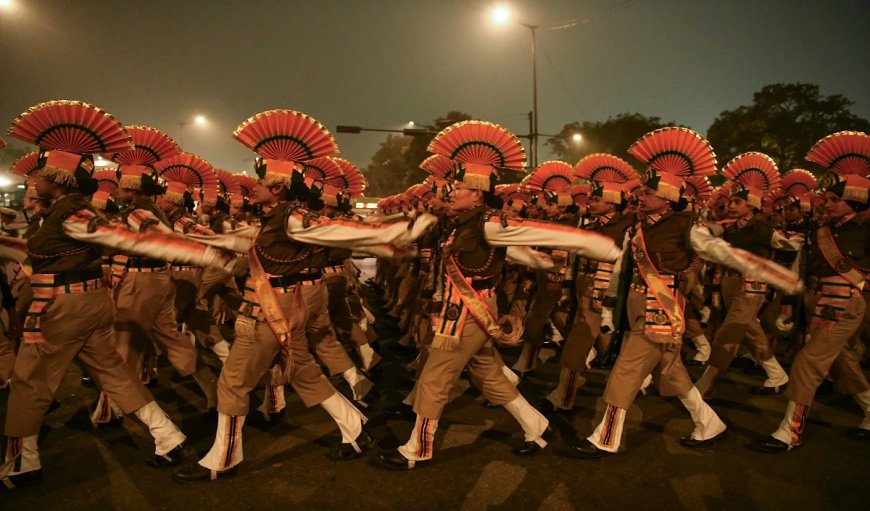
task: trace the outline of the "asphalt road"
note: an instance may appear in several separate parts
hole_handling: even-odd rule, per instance
[[[382,396],[368,411],[368,427],[379,444],[361,459],[337,464],[324,456],[340,440],[333,422],[320,407],[308,409],[288,390],[288,413],[278,425],[245,425],[245,460],[237,476],[211,483],[183,486],[171,481],[171,469],[156,471],[143,463],[154,445],[141,422],[129,417],[122,428],[96,432],[80,425],[97,391],[79,384],[80,370],[71,366],[57,394],[62,406],[47,417],[40,440],[45,479],[43,486],[0,493],[0,511],[26,510],[275,509],[493,509],[528,510],[596,509],[715,509],[770,510],[867,509],[870,443],[856,443],[844,434],[860,421],[860,410],[848,396],[822,394],[812,410],[802,447],[784,455],[767,455],[754,452],[748,444],[776,427],[786,406],[783,396],[760,397],[749,392],[763,380],[763,371],[739,360],[717,387],[717,398],[710,403],[730,425],[730,435],[725,441],[697,452],[680,446],[677,440],[692,430],[691,420],[676,398],[641,395],[627,415],[624,455],[591,461],[568,458],[565,438],[589,435],[600,408],[606,372],[594,369],[573,413],[552,418],[559,436],[535,458],[517,458],[511,448],[523,440],[520,428],[505,410],[484,408],[479,393],[462,380],[439,426],[435,459],[429,466],[408,472],[384,471],[373,460],[379,448],[393,448],[407,438],[412,423],[384,419],[379,410],[401,398],[408,372],[401,365],[408,360],[388,349],[397,334],[384,317],[378,326],[384,362],[383,374],[377,382]],[[210,447],[215,425],[199,418],[205,405],[192,379],[178,379],[164,363],[154,395],[189,437],[190,462]],[[520,386],[530,400],[545,393],[559,373],[554,356]],[[0,394],[0,413],[5,416],[6,391]],[[518,353],[506,351],[505,357],[511,362]],[[333,381],[340,390],[348,391],[343,382]]]

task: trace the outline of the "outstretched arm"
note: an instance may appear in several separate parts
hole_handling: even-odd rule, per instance
[[[788,294],[798,293],[804,288],[799,275],[769,260],[755,255],[747,251],[732,246],[722,239],[714,236],[705,227],[693,226],[690,232],[690,241],[692,248],[701,258],[718,263],[751,277],[767,283]]]
[[[121,225],[112,226],[89,210],[80,210],[66,219],[62,225],[65,234],[75,239],[117,249],[132,254],[184,264],[199,266],[218,266],[232,271],[234,267],[233,259],[218,250],[178,236],[171,232],[167,234],[160,233],[146,234],[133,232]]]
[[[541,246],[565,250],[586,258],[600,261],[613,262],[620,256],[621,250],[611,238],[595,232],[548,222],[529,220],[508,219],[504,222],[500,216],[492,216],[484,225],[484,231],[487,241],[494,246]]]

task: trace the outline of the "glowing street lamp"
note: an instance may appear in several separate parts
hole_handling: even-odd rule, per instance
[[[530,160],[533,167],[537,166],[538,156],[538,140],[539,136],[538,127],[537,75],[536,52],[536,30],[539,25],[528,24],[517,20],[513,20],[513,15],[510,9],[502,4],[493,8],[490,12],[490,18],[493,23],[499,25],[505,25],[512,20],[530,30],[532,45],[532,92],[533,96],[532,101],[532,116],[531,120],[532,128],[529,136],[531,149]]]
[[[180,129],[179,144],[180,147],[184,148],[184,130],[185,126],[191,123],[190,119],[185,121],[178,121],[177,123]],[[192,119],[193,124],[197,126],[204,126],[207,124],[207,120],[205,116],[200,114],[196,114]]]
[[[510,21],[512,17],[512,13],[508,7],[503,5],[496,5],[490,12],[490,17],[493,22],[498,25],[505,25]]]
[[[583,138],[582,134],[578,133],[574,133],[572,136],[572,140],[576,143],[578,143],[582,142]]]

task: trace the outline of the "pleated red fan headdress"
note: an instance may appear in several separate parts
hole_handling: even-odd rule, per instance
[[[777,189],[781,186],[781,178],[776,164],[768,155],[758,152],[748,152],[736,156],[723,167],[722,174],[732,182],[731,196],[741,198],[747,201],[749,205],[757,209],[762,209],[764,195],[769,191]]]
[[[562,206],[567,206],[572,203],[572,199],[569,189],[574,179],[573,170],[572,166],[562,161],[549,161],[539,165],[528,177],[526,185],[530,190],[542,192],[548,202],[555,202]]]
[[[724,185],[714,189],[710,197],[706,203],[706,209],[711,210],[715,205],[719,201],[723,199],[729,202],[730,198],[732,182],[726,182]]]
[[[777,202],[781,202],[783,207],[790,205],[801,207],[800,197],[814,190],[819,185],[814,177],[809,171],[802,169],[793,169],[783,174],[781,181],[781,187],[767,194],[765,201],[771,206],[775,206]]]
[[[256,195],[256,191],[257,181],[253,178],[244,174],[237,174],[235,177],[240,187],[240,192],[243,198],[251,199]]]
[[[684,178],[691,175],[706,176],[715,174],[717,164],[715,154],[708,141],[691,129],[679,127],[664,127],[648,133],[636,141],[627,151],[646,166],[648,169],[643,179],[644,185],[655,190],[657,195],[673,202],[677,202],[681,199],[684,187]]]
[[[328,183],[346,192],[350,198],[356,198],[362,196],[365,190],[368,186],[368,183],[358,167],[349,161],[345,159],[337,157],[331,157],[339,166],[342,172],[341,176],[328,179]]]
[[[218,195],[224,197],[227,202],[233,205],[241,206],[243,203],[243,199],[241,193],[241,188],[235,174],[223,169],[219,169],[215,168],[215,173],[218,180]]]
[[[96,107],[83,102],[62,100],[45,102],[32,107],[14,119],[7,132],[11,136],[40,147],[39,165],[41,175],[54,182],[76,186],[76,173],[83,178],[89,178],[94,168],[91,154],[126,150],[132,148],[131,139],[121,123],[111,115]]]
[[[589,196],[591,192],[591,185],[588,183],[573,184],[569,190],[574,204],[580,207],[581,213],[585,213]]]
[[[303,113],[290,110],[277,109],[259,113],[245,121],[234,131],[233,136],[244,145],[260,156],[255,165],[255,169],[266,186],[281,184],[289,185],[294,177],[301,182],[302,178],[302,167],[293,163],[338,154],[338,147],[333,137],[327,129],[315,119]]]
[[[471,120],[456,123],[444,129],[436,135],[427,148],[429,152],[448,158],[456,163],[455,179],[464,183],[466,187],[486,191],[491,191],[497,176],[497,169],[506,169],[523,171],[525,164],[525,153],[522,144],[514,134],[499,125],[487,121]]]
[[[175,156],[156,162],[154,166],[157,173],[161,178],[169,183],[181,183],[186,191],[200,190],[202,203],[213,206],[217,204],[218,189],[219,189],[217,176],[213,167],[207,161],[196,155],[183,152]],[[172,185],[172,189],[167,189],[165,198],[177,204],[182,204],[184,200],[183,193],[179,185]],[[121,176],[120,187],[127,187],[124,183],[125,176]]]
[[[870,178],[870,135],[855,131],[842,131],[825,137],[816,143],[807,154],[806,159],[841,175],[858,175]]]
[[[868,189],[870,183],[867,179],[870,174],[870,136],[862,132],[850,131],[842,131],[825,137],[814,145],[806,156],[807,160],[818,164],[826,168],[830,171],[819,184],[820,189],[831,192],[846,200],[866,205],[868,201]]]
[[[686,188],[685,189],[687,198],[697,204],[702,204],[706,203],[713,193],[713,189],[709,179],[705,176],[690,176],[685,179]]]
[[[436,197],[446,199],[453,188],[453,184],[455,180],[455,173],[456,167],[454,162],[447,157],[437,154],[433,154],[424,160],[419,167],[431,175],[433,179],[433,191]]]
[[[20,176],[26,177],[30,176],[39,169],[39,151],[33,151],[24,155],[14,162],[10,169],[14,173]]]
[[[116,194],[118,187],[118,180],[116,172],[113,170],[99,170],[94,172],[93,178],[98,182],[98,190],[109,193],[112,196]]]
[[[642,189],[643,185],[639,178],[637,179],[633,179],[623,184],[623,189],[627,195],[635,197],[639,195]]]
[[[337,186],[335,182],[330,183],[331,180],[342,178],[342,170],[338,163],[329,157],[321,157],[306,161],[302,164],[303,168],[302,172],[304,177],[304,182],[306,186],[320,190],[320,197],[327,206],[337,207],[342,198],[343,190]]]
[[[94,172],[93,177],[96,181],[98,185],[97,191],[91,197],[90,201],[93,206],[101,210],[106,210],[109,202],[116,195],[118,187],[118,180],[116,171],[112,170],[98,170]]]
[[[132,139],[134,146],[132,150],[107,154],[106,156],[114,162],[120,165],[151,165],[160,160],[172,157],[181,153],[181,149],[175,141],[161,130],[152,127],[141,125],[131,125],[125,127]]]
[[[633,167],[621,158],[605,153],[594,153],[583,158],[574,166],[574,176],[588,180],[592,183],[592,195],[601,197],[605,202],[621,205],[624,201],[624,189],[623,184],[629,181],[639,179],[637,172]]]

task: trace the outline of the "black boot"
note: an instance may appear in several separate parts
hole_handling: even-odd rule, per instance
[[[173,480],[179,483],[190,483],[208,481],[213,481],[222,478],[231,477],[237,473],[237,466],[224,471],[213,471],[198,464],[194,464],[177,472],[172,476]]]
[[[346,461],[360,457],[371,445],[373,441],[370,435],[363,429],[355,440],[355,441],[359,450],[358,452],[351,443],[341,443],[338,447],[327,454],[327,457],[336,461]]]

